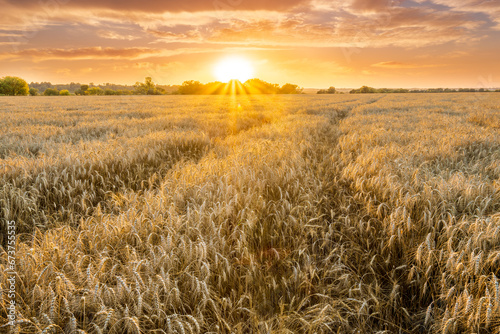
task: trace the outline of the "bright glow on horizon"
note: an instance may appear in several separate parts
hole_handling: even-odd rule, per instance
[[[232,80],[238,80],[243,83],[249,79],[253,78],[254,72],[253,67],[250,62],[246,59],[241,57],[230,57],[222,59],[219,63],[217,63],[214,69],[214,74],[217,79],[222,82],[226,83]]]

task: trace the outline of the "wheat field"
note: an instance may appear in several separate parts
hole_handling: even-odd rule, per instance
[[[14,220],[17,232],[16,281],[17,321],[8,325],[8,302],[3,292],[0,306],[0,331],[16,333],[496,333],[500,333],[500,93],[458,94],[394,94],[263,96],[57,97],[0,98],[0,206],[1,236],[0,283],[3,291],[7,290],[6,220]]]

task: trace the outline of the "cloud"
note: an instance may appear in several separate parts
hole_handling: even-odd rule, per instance
[[[165,31],[153,29],[148,29],[147,32],[152,35],[160,39],[159,41],[164,42],[176,42],[174,41],[186,43],[193,42],[201,42],[203,39],[199,31],[195,29],[188,30],[184,32],[179,32]]]
[[[97,30],[97,35],[102,38],[116,40],[129,40],[129,41],[138,39],[141,37],[130,34],[124,34],[116,31],[108,30],[99,30],[98,32]]]
[[[421,26],[427,28],[427,29],[432,28],[461,27],[467,29],[473,29],[477,28],[486,22],[466,12],[455,12],[451,11],[447,12],[434,10],[429,8],[398,8],[390,12],[390,17],[387,21],[387,27],[402,27]]]
[[[101,58],[110,59],[115,58],[137,59],[160,54],[161,50],[142,48],[121,48],[123,49],[113,48],[90,47],[88,48],[66,49],[27,49],[12,53],[1,53],[0,58],[6,59],[7,58],[20,58],[31,57],[38,61],[40,60],[57,59],[96,59]]]
[[[308,58],[299,58],[285,61],[281,63],[282,67],[289,69],[290,71],[299,72],[306,67],[310,71],[316,73],[321,73],[329,75],[336,74],[347,73],[351,73],[352,69],[341,65],[334,61],[320,61],[316,59]]]
[[[275,0],[271,1],[265,0],[193,0],[186,1],[172,0],[145,0],[141,1],[131,0],[91,0],[81,1],[59,0],[46,1],[32,0],[3,0],[7,4],[21,8],[49,8],[56,9],[63,8],[108,9],[123,11],[148,12],[156,13],[169,12],[190,12],[222,10],[238,11],[247,10],[268,10],[281,11],[288,10],[299,5],[307,4],[311,0]]]
[[[385,62],[381,62],[374,64],[370,65],[373,67],[383,68],[390,69],[405,69],[422,68],[437,67],[442,66],[444,65],[428,64],[415,64],[407,63],[392,61],[389,61]]]
[[[447,58],[449,59],[467,57],[465,56],[470,56],[470,52],[458,50],[454,50],[456,51],[447,52],[441,55],[442,58]]]
[[[0,46],[15,46],[19,44],[18,42],[4,42],[0,41]]]
[[[222,26],[212,26],[206,37],[206,41],[221,43],[237,43],[255,45],[336,47],[348,48],[385,47],[392,46],[413,48],[448,43],[448,42],[459,43],[478,41],[482,36],[477,34],[474,28],[480,27],[484,22],[473,17],[467,13],[447,13],[425,8],[405,8],[399,7],[383,15],[361,15],[345,14],[337,17],[333,20],[312,23],[302,17],[291,17],[280,20],[234,20]]]
[[[351,5],[351,8],[356,11],[367,12],[377,12],[381,11],[386,10],[395,3],[391,0],[354,0]]]
[[[236,44],[257,47],[289,47],[302,46],[355,48],[376,47],[418,47],[450,43],[462,43],[478,41],[488,33],[478,29],[486,24],[485,17],[465,10],[447,11],[434,8],[427,3],[406,8],[400,6],[398,0],[352,0],[347,2],[316,0],[269,1],[229,0],[215,0],[216,6],[212,0],[197,0],[193,2],[167,1],[135,1],[87,0],[85,4],[67,0],[49,0],[58,4],[53,11],[42,13],[43,20],[36,27],[40,30],[50,24],[58,24],[69,31],[73,28],[69,25],[92,26],[93,34],[111,41],[136,41],[143,46],[157,42]],[[7,0],[11,7],[17,10],[16,15],[22,15],[30,21],[30,15],[35,15],[38,1],[28,0]],[[468,7],[473,0],[460,0],[461,6]],[[186,12],[175,12],[177,6],[185,6]],[[136,27],[123,31],[120,27],[125,24]],[[437,4],[451,3],[451,0],[435,0]],[[26,44],[32,41],[19,38],[18,41]],[[19,6],[24,5],[28,6],[21,11]],[[139,6],[143,9],[131,10]],[[24,30],[30,29],[29,23]]]
[[[494,25],[493,29],[500,30],[500,2],[496,0],[433,0],[433,3],[441,5],[446,6],[455,11],[459,11],[473,13],[480,13],[484,15],[489,18]]]

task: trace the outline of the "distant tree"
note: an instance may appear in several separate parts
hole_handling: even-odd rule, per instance
[[[250,79],[243,84],[237,80],[231,81],[227,83],[218,82],[218,81],[205,84],[195,80],[186,81],[180,86],[177,91],[173,91],[172,94],[193,95],[202,95],[200,94],[215,95],[264,94],[275,94],[279,93],[284,94],[300,94],[304,90],[297,85],[290,84],[286,84],[281,87],[277,84],[272,84],[259,79]]]
[[[147,95],[156,95],[157,91],[156,86],[153,82],[151,77],[146,77],[145,80],[144,87],[145,85]]]
[[[335,94],[336,92],[336,91],[335,87],[332,86],[327,89],[323,89],[318,91],[317,94]]]
[[[78,95],[88,95],[88,93],[89,85],[81,85],[80,88],[75,91],[75,94]]]
[[[67,90],[61,90],[59,93],[59,95],[65,96],[69,96],[71,95],[69,91]]]
[[[191,81],[186,81],[180,86],[178,90],[179,94],[186,95],[202,94],[204,89],[204,85],[200,82],[199,81],[189,80]]]
[[[160,93],[157,89],[156,85],[153,82],[151,77],[146,77],[144,83],[137,82],[134,86],[135,90],[135,93],[141,95],[159,95]]]
[[[68,89],[70,92],[74,92],[82,87],[81,86],[79,83],[71,82],[69,85]]]
[[[179,87],[179,85],[156,85],[157,89],[163,88],[164,93],[161,94],[173,94],[177,92]]]
[[[254,78],[255,79],[250,79],[245,82],[244,85],[247,91],[251,94],[277,94],[280,88],[278,84],[272,84],[267,82],[260,79]]]
[[[29,90],[29,94],[32,96],[36,96],[40,94],[38,94],[38,89],[34,88],[30,88]]]
[[[104,91],[104,95],[121,95],[118,92],[111,89],[105,89]]]
[[[398,89],[394,89],[393,92],[396,93],[407,93],[411,92],[407,89],[400,88]]]
[[[427,92],[432,93],[442,93],[446,90],[442,88],[431,88],[427,90]]]
[[[29,94],[29,87],[26,81],[18,77],[7,76],[0,80],[0,94],[4,95],[15,96],[25,96]]]
[[[366,86],[362,86],[359,90],[360,93],[374,93],[377,91],[374,88]]]
[[[273,84],[260,79],[255,78],[253,79],[246,80],[244,85],[247,91],[251,94],[277,94],[280,88],[281,87],[277,84]]]
[[[204,85],[200,85],[200,91],[195,94],[207,94],[216,95],[227,94],[231,93],[229,92],[227,84],[217,81],[213,82],[210,82]]]
[[[90,95],[104,95],[104,90],[103,90],[99,87],[92,87],[87,90],[87,94]]]
[[[288,83],[284,85],[279,89],[278,93],[283,94],[299,94],[304,90],[298,87],[300,86],[293,84]]]
[[[57,96],[59,95],[59,91],[57,89],[53,88],[48,88],[44,91],[43,95],[46,96]]]
[[[40,92],[44,92],[47,88],[56,88],[49,82],[43,82],[39,83],[31,82],[29,85],[30,88],[34,88],[39,90],[37,91],[39,91],[41,95],[42,93]]]
[[[362,86],[362,87],[358,89],[354,89],[350,91],[351,94],[355,94],[362,93],[360,94],[373,93],[377,93],[377,90],[374,88],[366,86]]]

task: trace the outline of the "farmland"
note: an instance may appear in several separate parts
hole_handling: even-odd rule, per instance
[[[495,333],[500,331],[500,95],[495,93],[459,94],[377,94],[268,96],[28,97],[0,97],[0,197],[1,245],[7,247],[7,221],[15,221],[17,235],[16,258],[16,290],[17,323],[9,328],[18,333],[355,333]],[[7,290],[7,252],[1,251],[0,282],[2,290]],[[3,292],[0,307],[0,326],[8,322],[8,299]]]

